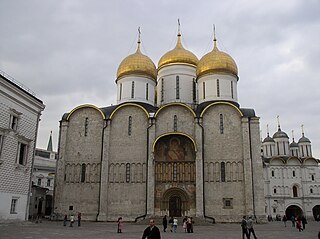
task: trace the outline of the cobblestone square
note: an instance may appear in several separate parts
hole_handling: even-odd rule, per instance
[[[62,222],[52,221],[44,221],[41,223],[35,223],[29,222],[14,224],[0,224],[0,238],[3,239],[64,239],[76,238],[101,239],[134,239],[142,237],[142,233],[147,225],[139,225],[131,223],[125,223],[123,233],[120,234],[116,233],[117,229],[116,223],[83,222],[81,228],[76,225],[72,227],[68,226],[64,227]],[[179,226],[177,233],[163,232],[161,234],[162,239],[191,239],[195,238],[208,239],[238,239],[242,238],[240,224],[212,224],[214,225],[199,226],[195,225],[194,232],[189,234],[183,232],[182,226]],[[320,222],[312,222],[307,223],[305,231],[301,232],[291,226],[291,223],[287,223],[287,227],[284,227],[283,222],[271,222],[267,224],[258,224],[254,225],[257,238],[270,239],[284,238],[297,239],[317,239],[317,236],[320,229]],[[163,228],[159,225],[158,225],[161,230]]]

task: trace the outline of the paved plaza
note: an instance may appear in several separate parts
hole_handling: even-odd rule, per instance
[[[139,225],[131,223],[125,223],[123,233],[120,234],[116,233],[117,228],[116,223],[86,222],[83,222],[81,227],[76,226],[72,227],[64,227],[62,222],[52,221],[44,221],[41,223],[37,223],[27,222],[15,224],[0,224],[0,239],[68,239],[75,238],[79,239],[83,238],[94,239],[136,239],[142,237],[142,233],[147,225]],[[187,239],[191,238],[204,239],[238,239],[242,238],[241,235],[240,224],[215,224],[211,225],[201,226],[194,225],[194,233],[184,233],[182,227],[180,226],[177,233],[165,232],[167,233],[161,232],[162,239]],[[257,237],[260,239],[275,239],[279,238],[302,239],[317,239],[317,236],[320,229],[320,222],[315,222],[311,221],[306,226],[306,230],[302,232],[298,232],[298,230],[292,227],[290,222],[285,228],[282,222],[273,222],[266,224],[262,224],[254,225]]]

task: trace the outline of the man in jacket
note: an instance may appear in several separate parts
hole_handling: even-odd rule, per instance
[[[149,226],[145,229],[143,234],[142,239],[161,239],[160,231],[158,227],[156,226],[155,225],[154,219],[150,219]]]

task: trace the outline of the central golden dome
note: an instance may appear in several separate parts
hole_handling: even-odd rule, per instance
[[[147,56],[142,54],[140,50],[140,41],[138,41],[138,47],[135,53],[128,56],[121,62],[118,68],[117,75],[117,80],[122,77],[124,76],[133,75],[138,75],[145,76],[152,79],[156,81],[157,76],[157,72],[156,67],[152,60]]]
[[[226,53],[219,50],[216,45],[216,39],[214,39],[214,49],[210,52],[203,56],[200,60],[197,67],[197,77],[212,73],[226,73],[238,76],[238,69],[236,63],[232,57]]]
[[[161,57],[158,64],[158,70],[163,67],[168,65],[177,64],[186,64],[191,65],[196,67],[199,61],[197,57],[191,52],[183,48],[182,44],[181,43],[180,34],[178,34],[178,38],[177,43],[174,49],[168,52]]]

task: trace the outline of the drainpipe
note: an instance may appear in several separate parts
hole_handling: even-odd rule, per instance
[[[96,217],[96,221],[98,221],[98,216],[100,212],[101,208],[100,204],[101,200],[101,192],[102,176],[102,164],[103,158],[104,142],[104,134],[106,127],[107,129],[108,122],[106,118],[105,120],[105,126],[103,127],[101,139],[102,139],[101,148],[101,152],[100,169],[100,176],[99,191],[98,208],[98,213]]]
[[[146,200],[145,207],[145,211],[144,215],[143,215],[136,217],[134,221],[136,222],[141,218],[145,219],[145,218],[147,214],[147,208],[148,192],[148,186],[147,182],[148,176],[148,164],[149,148],[149,129],[153,126],[154,122],[153,124],[153,118],[150,117],[151,123],[147,128],[147,145],[146,162],[146,191],[145,202]]]
[[[201,128],[202,132],[201,137],[202,135],[202,146],[201,144],[202,150],[202,163],[203,163],[202,167],[203,183],[202,181],[203,185],[203,214],[205,219],[209,219],[212,220],[212,223],[215,223],[215,219],[212,217],[206,215],[205,206],[205,189],[204,172],[204,128],[202,124],[200,122],[200,118],[198,118],[197,121],[198,124]]]
[[[250,121],[251,121],[251,117],[248,117],[248,123],[249,143],[249,147],[250,151],[249,149],[251,164],[251,173],[252,171],[251,175],[252,179],[251,177],[252,189],[253,205],[253,214],[256,219],[255,206],[255,195],[254,184],[253,167],[252,149],[251,130]]]

